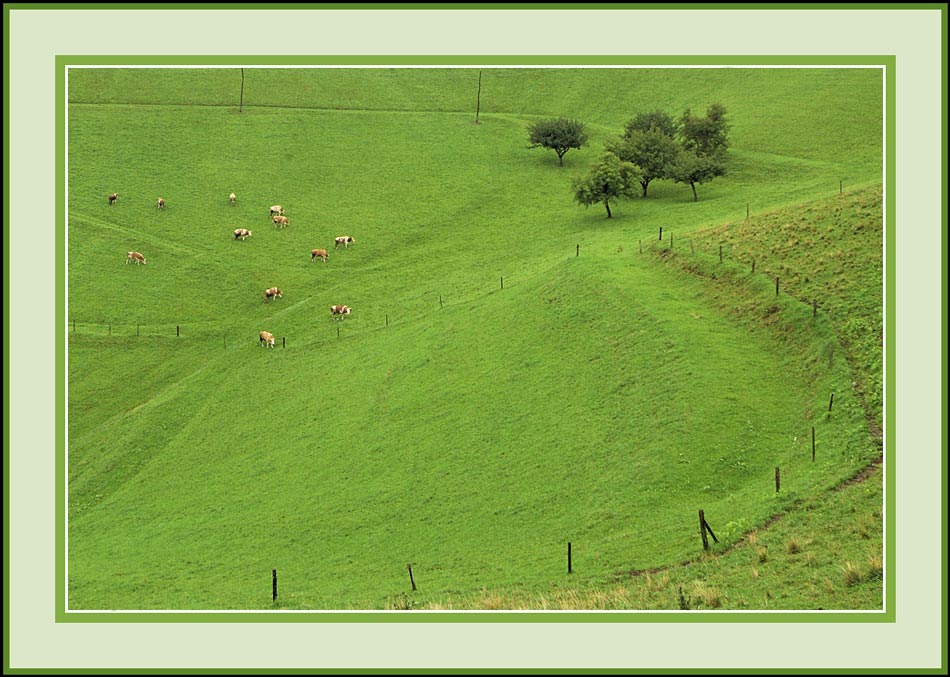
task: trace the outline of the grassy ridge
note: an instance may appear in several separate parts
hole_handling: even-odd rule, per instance
[[[773,279],[778,276],[782,289],[806,303],[816,300],[822,312],[828,315],[843,345],[846,359],[852,366],[856,392],[867,404],[868,416],[880,437],[883,415],[883,203],[880,186],[873,186],[831,198],[755,215],[747,221],[735,221],[697,232],[691,236],[697,246],[709,253],[722,243],[726,257],[750,266],[753,258],[758,272]]]
[[[69,599],[71,608],[269,608],[269,569],[281,570],[286,608],[385,608],[404,586],[408,561],[425,589],[415,600],[437,603],[489,587],[519,587],[531,595],[546,590],[562,571],[564,541],[573,540],[585,560],[576,585],[604,585],[620,572],[685,561],[696,553],[695,508],[704,506],[724,544],[849,476],[872,459],[862,409],[846,397],[827,421],[815,416],[830,389],[844,393],[851,376],[843,360],[817,370],[836,338],[831,324],[804,322],[811,309],[788,298],[763,321],[762,288],[724,286],[636,252],[641,239],[649,253],[659,225],[681,236],[744,213],[746,201],[783,206],[829,190],[843,173],[869,182],[879,176],[879,104],[869,72],[839,71],[820,82],[809,71],[695,73],[623,72],[610,90],[604,73],[537,71],[495,72],[499,109],[474,127],[454,86],[470,71],[255,72],[248,100],[282,104],[244,110],[194,105],[196,94],[222,103],[234,72],[82,71],[70,76],[69,315],[79,326],[69,337]],[[569,172],[581,170],[632,113],[629,92],[653,93],[649,108],[706,103],[707,87],[736,98],[731,176],[701,188],[698,204],[684,187],[658,181],[649,198],[619,205],[614,220],[571,204]],[[525,149],[526,122],[554,105],[558,82],[595,123],[592,146],[569,154],[563,171],[552,156]],[[832,129],[823,115],[782,115],[824,88],[860,113]],[[346,232],[357,239],[352,249],[332,251],[329,263],[310,263],[309,251]],[[287,349],[262,350],[255,339],[260,328],[287,339]],[[274,202],[285,206],[292,225],[277,231],[266,214]],[[807,437],[810,424],[819,425],[822,455],[811,464]],[[341,323],[329,319],[330,303],[348,303],[355,313]],[[147,267],[122,264],[130,248],[147,254]],[[783,492],[776,497],[770,481],[775,464],[783,466]],[[285,298],[264,304],[261,291],[274,284]],[[736,316],[728,306],[738,293],[751,307]],[[236,226],[255,231],[245,243],[232,238]],[[180,105],[144,106],[146,96]],[[762,132],[762,118],[787,126]]]

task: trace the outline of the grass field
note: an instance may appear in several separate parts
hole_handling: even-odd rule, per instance
[[[108,70],[70,71],[68,137],[68,600],[70,609],[272,609],[501,608],[677,608],[681,584],[691,608],[880,608],[881,585],[870,557],[880,550],[880,474],[860,484],[876,486],[860,504],[864,528],[852,543],[829,547],[827,534],[845,527],[837,487],[880,457],[881,390],[879,337],[881,304],[881,76],[873,70],[490,70],[485,73],[480,124],[472,125],[475,70],[249,70],[242,113],[236,110],[235,70]],[[725,104],[732,125],[730,173],[698,190],[657,180],[646,199],[619,203],[612,219],[573,204],[569,186],[632,115],[641,110],[702,110],[714,100]],[[787,554],[809,553],[807,583],[792,566],[761,568],[787,587],[779,598],[766,597],[737,558],[755,532],[778,515],[801,530]],[[563,169],[552,152],[527,149],[526,124],[546,115],[571,115],[591,125],[591,144],[566,155]],[[702,560],[695,511],[702,508],[720,540]],[[793,269],[787,292],[774,299],[768,273]],[[267,216],[270,204],[283,204],[291,225],[276,230]],[[859,583],[838,584],[845,561],[862,568]],[[344,302],[354,310],[344,321],[332,321],[328,306]],[[281,596],[270,602],[270,570],[280,571]],[[277,350],[258,346],[261,328],[277,336]],[[745,258],[762,250],[759,275],[749,275]],[[146,266],[123,265],[130,249],[146,254]],[[682,582],[664,568],[692,561]],[[349,250],[329,246],[342,233],[356,238]],[[315,247],[330,248],[328,263],[309,261]],[[262,291],[279,285],[284,297],[265,304]],[[725,242],[730,260],[720,265],[711,250]],[[822,314],[813,319],[810,296],[822,292]],[[565,548],[572,542],[575,572],[566,576]],[[647,571],[656,595],[637,593]],[[407,595],[409,562],[420,590]],[[823,415],[829,392],[837,393],[833,415]],[[238,226],[254,231],[245,242],[232,238]],[[811,461],[811,427],[817,432],[817,460]],[[782,468],[781,492],[772,483],[776,465]],[[756,217],[738,226],[748,203]]]

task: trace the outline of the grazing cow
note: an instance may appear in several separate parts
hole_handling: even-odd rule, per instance
[[[113,193],[109,195],[108,200],[110,205],[114,204],[118,197],[118,193]]]
[[[235,205],[236,201],[236,197],[235,193],[231,192],[229,196],[229,200],[231,205]]]
[[[346,249],[350,243],[354,243],[356,241],[352,237],[348,236],[341,236],[335,238],[335,248],[339,248],[337,246],[344,245]]]
[[[328,254],[327,250],[323,249],[313,249],[311,253],[311,262],[316,258],[320,257],[324,263],[328,260]]]
[[[259,336],[260,346],[275,347],[275,339],[273,335],[269,332],[263,330],[259,332]]]
[[[282,298],[282,292],[276,287],[265,289],[264,294],[264,298],[265,302],[273,299],[274,298]]]
[[[146,260],[142,254],[134,251],[127,252],[127,257],[126,264],[127,264],[133,261],[137,264],[141,263],[143,264],[147,264]]]
[[[273,222],[275,226],[280,227],[285,227],[289,224],[289,220],[286,216],[278,215],[273,217]]]
[[[335,319],[337,315],[342,319],[347,315],[351,314],[351,309],[345,305],[331,305],[331,316]]]
[[[157,208],[162,211],[165,207],[165,202],[163,198],[159,197],[157,201]]]
[[[279,205],[275,205],[270,208],[270,216],[277,215],[284,215],[285,213],[284,209]]]
[[[236,241],[239,237],[243,241],[248,237],[252,235],[252,232],[253,231],[241,228],[239,228],[234,230],[234,236]]]

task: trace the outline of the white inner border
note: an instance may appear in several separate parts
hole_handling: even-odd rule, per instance
[[[68,272],[68,175],[68,114],[69,70],[74,68],[87,69],[239,69],[243,68],[266,69],[400,69],[404,68],[433,69],[453,68],[460,69],[580,69],[595,68],[620,70],[625,69],[805,69],[817,70],[832,69],[873,69],[882,71],[882,132],[883,262],[887,262],[887,67],[883,65],[787,65],[774,66],[753,64],[745,65],[575,65],[569,64],[480,66],[476,65],[353,65],[349,64],[321,65],[303,65],[285,64],[273,66],[249,64],[245,66],[208,64],[204,65],[169,65],[155,64],[121,65],[111,64],[104,66],[83,64],[65,66],[65,104],[66,114],[64,184],[66,188],[64,221],[65,227],[66,268]],[[565,615],[578,614],[611,614],[616,615],[671,614],[689,616],[681,610],[421,610],[410,611],[390,610],[347,610],[325,609],[303,610],[200,610],[148,610],[128,609],[70,610],[68,603],[68,526],[66,527],[64,552],[66,612],[70,614],[128,613],[147,614],[179,613],[186,614],[253,614],[282,615],[342,614],[401,615],[439,614],[456,615],[479,614],[498,615],[517,614]],[[884,537],[882,559],[884,566],[882,609],[830,610],[819,611],[809,609],[707,610],[702,613],[721,615],[738,614],[745,616],[757,614],[814,614],[823,615],[879,613],[886,614],[887,566],[887,518],[886,503],[887,471],[887,451],[885,446],[883,469],[882,525]],[[882,288],[885,330],[883,396],[884,407],[883,426],[884,440],[887,441],[887,393],[886,312],[887,306],[886,287],[887,265],[883,271]],[[68,525],[68,470],[65,474],[64,519]],[[65,428],[68,432],[68,378],[64,394]],[[68,326],[65,341],[67,367],[63,376],[68,375]],[[64,450],[68,469],[68,438]],[[68,274],[66,296],[68,302]]]
[[[942,9],[823,9],[710,9],[526,10],[136,10],[10,9],[8,15],[8,234],[9,325],[30,336],[9,347],[8,450],[8,665],[14,669],[281,669],[637,669],[946,670],[941,651],[946,631],[941,602],[947,596],[942,567],[946,520],[943,510],[942,372],[941,314],[946,300],[942,279],[944,148]],[[202,623],[55,623],[55,509],[54,339],[61,330],[54,322],[55,280],[40,273],[38,253],[55,250],[55,209],[49,194],[55,180],[55,54],[242,54],[266,50],[273,54],[499,55],[616,54],[683,55],[895,55],[896,222],[909,225],[895,251],[895,437],[897,453],[894,472],[897,614],[895,623],[425,623]]]

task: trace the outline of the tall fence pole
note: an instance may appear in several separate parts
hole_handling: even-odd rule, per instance
[[[704,517],[704,512],[701,508],[699,511],[699,519],[701,535],[704,550],[709,550],[708,540],[706,534],[706,525]]]
[[[579,256],[579,244],[577,244],[576,247],[576,256]]]
[[[567,547],[567,554],[568,574],[572,573],[572,546],[571,542],[568,542]]]
[[[780,490],[780,469],[777,465],[775,468],[775,490],[778,494]]]
[[[417,590],[412,571],[411,563],[406,565],[407,566],[410,578],[412,592]]]
[[[659,227],[659,240],[662,241],[662,237],[663,229],[662,227]]]
[[[719,262],[722,263],[723,261],[723,257],[722,246],[720,243],[719,248]]]
[[[274,601],[277,599],[278,593],[277,570],[273,568],[272,573],[272,600]]]
[[[241,85],[240,98],[239,113],[243,112],[243,101],[244,81],[245,77],[244,68],[241,68]]]
[[[178,325],[176,325],[176,336],[180,336],[180,326]]]
[[[503,289],[504,287],[503,275],[500,279],[500,288]]]
[[[815,459],[815,429],[813,426],[811,429],[811,438],[812,458],[813,463]]]
[[[831,413],[834,400],[834,393],[832,392],[830,396],[828,408],[828,412]]]
[[[780,279],[777,275],[775,282],[775,293],[777,297],[779,294],[779,285]]]

